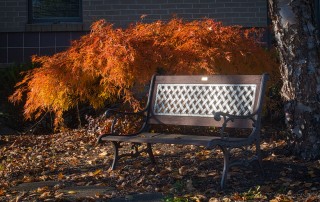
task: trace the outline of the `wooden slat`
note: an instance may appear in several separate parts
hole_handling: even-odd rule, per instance
[[[164,116],[154,115],[149,121],[150,124],[156,124],[175,125],[196,126],[207,126],[218,127],[222,127],[223,121],[223,119],[219,120],[221,121],[217,121],[212,117],[203,117],[173,116]],[[242,120],[236,120],[233,122],[230,121],[228,124],[228,127],[235,128],[252,128],[252,124],[253,124],[252,120],[244,119]]]
[[[187,84],[233,84],[231,83],[238,84],[260,84],[262,75],[202,75],[182,76],[176,75],[174,76],[157,76],[156,79],[155,84],[159,83],[178,84],[182,84],[180,83]],[[206,79],[208,80],[203,80],[204,77],[208,78]]]
[[[218,143],[219,140],[223,140],[220,137],[210,136],[188,135],[178,134],[153,133],[141,133],[141,134],[134,136],[118,136],[112,135],[106,136],[101,139],[104,141],[114,141],[140,143],[156,143],[171,144],[192,145],[203,146],[207,146],[211,143],[216,141]],[[231,138],[230,141],[240,141],[244,139],[245,138]]]

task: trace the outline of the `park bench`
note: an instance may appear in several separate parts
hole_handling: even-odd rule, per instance
[[[146,152],[149,156],[152,163],[156,163],[154,157],[152,150],[152,144],[158,143],[167,144],[194,145],[201,146],[205,149],[210,150],[218,148],[222,150],[224,157],[224,164],[221,182],[221,187],[224,188],[226,184],[228,170],[235,165],[247,165],[253,161],[257,161],[260,168],[262,171],[262,161],[260,149],[260,134],[262,105],[268,76],[266,73],[261,75],[217,75],[195,76],[168,76],[154,75],[151,81],[146,107],[142,110],[135,113],[118,111],[114,109],[110,109],[105,112],[107,116],[113,115],[114,117],[110,133],[101,135],[97,138],[99,143],[106,142],[111,142],[113,146],[114,156],[111,169],[115,169],[118,161],[121,157],[129,155],[136,156],[142,152]],[[205,135],[193,134],[159,133],[150,131],[150,125],[164,125],[187,126],[202,126],[219,128],[218,135],[209,133]],[[119,117],[140,115],[144,121],[140,130],[134,134],[122,135],[117,134],[116,126]],[[144,151],[139,151],[138,147],[134,147],[134,153],[119,155],[119,149],[124,142],[136,144],[146,144]],[[250,147],[251,155],[237,159],[231,154],[233,149],[241,150]],[[232,129],[241,129],[249,130],[248,135],[239,137],[235,134],[229,132]]]

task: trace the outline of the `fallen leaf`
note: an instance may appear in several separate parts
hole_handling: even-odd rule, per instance
[[[26,195],[26,192],[22,192],[19,196],[16,197],[15,201],[18,202],[20,201],[22,197]]]
[[[24,176],[22,181],[25,182],[33,182],[34,180],[35,179],[31,176]]]
[[[62,198],[64,194],[65,193],[57,193],[55,196],[55,198]]]
[[[79,186],[83,186],[87,183],[83,181],[81,182],[77,182],[76,185]]]
[[[312,195],[313,196],[309,196],[305,201],[306,202],[312,202],[319,201],[320,200],[320,196],[316,196]]]
[[[135,184],[138,185],[142,183],[144,181],[145,177],[146,176],[142,176]]]
[[[107,156],[108,153],[105,151],[99,154],[100,157],[104,157]]]
[[[201,173],[197,175],[197,177],[202,178],[206,178],[208,175],[205,173]]]
[[[99,169],[95,171],[95,173],[94,171],[92,175],[95,176],[99,175],[102,171],[103,170]]]
[[[62,172],[60,172],[57,177],[59,181],[60,180],[61,180],[65,178],[65,177]]]
[[[304,187],[306,187],[308,188],[312,186],[312,183],[306,183],[305,182]]]
[[[293,202],[293,200],[287,196],[283,195],[278,195],[280,196],[276,196],[275,198],[270,200],[270,202]]]
[[[0,196],[6,195],[5,194],[5,190],[1,189],[0,190]]]
[[[40,187],[36,190],[38,193],[42,193],[49,190],[49,187],[47,186],[43,186],[45,187]]]
[[[293,187],[298,186],[302,183],[299,181],[295,181],[291,183],[290,182],[290,187]]]
[[[221,200],[224,202],[231,202],[231,199],[227,197],[225,197]]]
[[[220,199],[216,198],[213,197],[209,199],[209,202],[219,202],[219,200]]]
[[[156,155],[162,154],[161,153],[161,151],[157,150],[156,149],[153,153]]]
[[[180,170],[178,170],[180,175],[186,175],[188,171],[187,166],[183,166],[178,169]]]
[[[48,198],[46,197],[50,196],[50,192],[48,191],[43,193],[38,197],[41,199]]]

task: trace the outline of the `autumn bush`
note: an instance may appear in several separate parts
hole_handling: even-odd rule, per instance
[[[210,19],[188,22],[178,19],[173,19],[168,22],[157,21],[149,24],[137,23],[125,29],[115,28],[110,24],[102,20],[95,22],[90,33],[73,42],[71,47],[66,51],[50,56],[35,56],[31,59],[40,67],[26,72],[23,80],[17,84],[15,92],[9,99],[13,102],[20,102],[26,93],[26,101],[24,107],[24,114],[27,119],[38,118],[44,113],[49,111],[55,114],[55,126],[58,127],[63,121],[63,113],[75,107],[81,103],[86,103],[96,108],[103,107],[106,100],[113,102],[120,100],[130,104],[131,108],[138,109],[140,105],[139,99],[135,98],[135,92],[147,83],[155,72],[163,72],[167,74],[259,74],[266,72],[277,75],[277,64],[272,54],[257,43],[259,36],[259,31],[252,29],[248,30],[237,26],[224,26],[220,23]]]

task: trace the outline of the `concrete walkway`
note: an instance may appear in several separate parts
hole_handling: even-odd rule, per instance
[[[22,183],[17,186],[12,188],[11,190],[19,192],[27,192],[36,190],[40,188],[47,187],[50,189],[56,189],[58,193],[62,193],[62,199],[65,199],[69,201],[78,201],[79,199],[90,198],[95,198],[100,195],[110,194],[115,191],[115,188],[103,186],[96,186],[92,185],[88,186],[75,186],[71,184],[63,184],[63,182],[55,181],[41,181],[43,182],[38,182]],[[114,198],[107,201],[114,202],[121,202],[125,201],[136,202],[163,202],[164,196],[160,193],[139,193],[135,194],[131,194],[124,197]],[[96,200],[99,201],[99,199]]]

